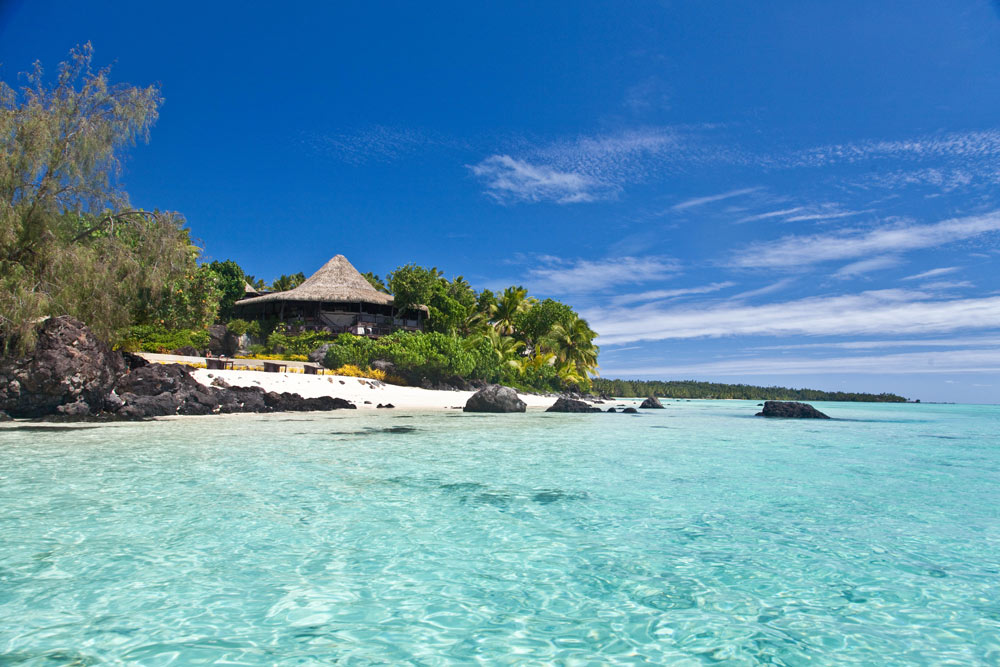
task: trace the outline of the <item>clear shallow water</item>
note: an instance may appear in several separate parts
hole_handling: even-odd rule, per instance
[[[0,664],[265,665],[269,664],[656,663],[683,664],[998,664],[1000,651],[1000,408],[983,406],[815,404],[840,420],[827,422],[755,420],[755,402],[673,402],[666,410],[630,415],[475,415],[403,413],[214,417],[48,431],[0,428]]]

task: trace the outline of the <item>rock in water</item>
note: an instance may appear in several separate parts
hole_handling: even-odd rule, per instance
[[[638,410],[636,408],[632,407],[627,407],[623,409],[622,409],[621,413],[626,414],[638,414]]]
[[[21,359],[0,361],[0,409],[15,417],[35,418],[56,413],[61,406],[74,406],[67,411],[75,416],[103,410],[105,398],[126,368],[122,355],[100,340],[80,321],[68,316],[50,317],[40,325],[34,350],[29,356]]]
[[[551,406],[545,412],[587,413],[594,412],[601,412],[601,408],[593,407],[583,401],[569,398],[561,397]]]
[[[829,419],[829,416],[817,410],[811,405],[799,402],[781,401],[765,401],[763,410],[755,415],[757,416],[789,418],[808,418]]]
[[[464,407],[463,412],[505,413],[526,411],[526,404],[518,396],[514,389],[499,385],[488,385],[471,396]]]
[[[640,406],[640,408],[653,409],[664,409],[664,407],[658,399],[654,396],[650,396],[644,400]]]

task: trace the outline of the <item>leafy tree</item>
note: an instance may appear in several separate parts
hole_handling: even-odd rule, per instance
[[[219,302],[219,311],[217,315],[218,321],[229,321],[235,314],[234,303],[245,296],[245,290],[246,276],[240,266],[235,261],[227,260],[222,262],[214,261],[208,265],[210,270],[216,274],[221,295]]]
[[[553,326],[558,323],[564,326],[571,326],[577,315],[570,306],[549,298],[534,304],[514,317],[515,328],[528,343],[533,344],[545,338],[550,332]]]
[[[110,84],[108,69],[91,70],[93,49],[89,43],[71,51],[69,61],[60,64],[54,82],[49,86],[40,63],[24,76],[26,85],[17,90],[0,81],[0,335],[4,352],[29,347],[37,318],[68,313],[87,322],[97,334],[111,339],[141,315],[171,296],[165,285],[176,284],[195,271],[198,251],[191,243],[178,215],[133,209],[119,181],[125,151],[139,140],[147,140],[162,100],[155,85],[145,88]]]
[[[394,304],[398,311],[404,311],[427,303],[430,299],[441,273],[435,268],[428,269],[414,264],[408,264],[396,269],[388,275],[388,287],[394,298]]]

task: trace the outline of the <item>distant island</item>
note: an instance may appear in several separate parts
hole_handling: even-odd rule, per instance
[[[832,392],[810,389],[797,389],[773,386],[767,387],[743,384],[730,384],[714,383],[691,380],[675,381],[647,381],[597,378],[592,380],[593,392],[623,398],[653,396],[689,399],[794,400],[865,402],[883,402],[902,403],[908,401],[904,397],[889,393],[876,394],[855,392]]]

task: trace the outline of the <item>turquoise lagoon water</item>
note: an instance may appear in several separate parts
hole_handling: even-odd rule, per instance
[[[54,430],[0,429],[0,664],[63,665],[468,664],[1000,664],[1000,407],[979,406],[815,404],[839,419],[830,422],[758,420],[754,402],[673,401],[664,411],[628,415],[466,415],[458,413],[342,412],[309,415],[225,416]]]

